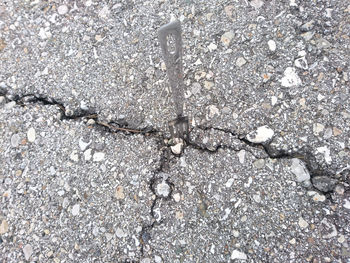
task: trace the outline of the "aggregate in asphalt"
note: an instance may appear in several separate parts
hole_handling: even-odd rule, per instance
[[[345,1],[278,1],[272,0],[200,1],[44,1],[10,1],[0,3],[0,185],[1,201],[0,224],[0,261],[5,262],[220,262],[350,262],[349,234],[350,184],[350,108],[349,103],[350,5]],[[170,139],[167,122],[176,116],[157,37],[158,28],[169,21],[172,16],[182,22],[184,49],[185,99],[185,114],[190,116],[190,140],[186,142]]]

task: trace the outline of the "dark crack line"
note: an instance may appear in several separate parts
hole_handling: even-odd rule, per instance
[[[310,175],[311,179],[311,183],[313,190],[323,193],[330,201],[331,197],[331,193],[333,193],[333,190],[329,191],[323,191],[314,186],[313,178],[317,176],[325,176],[335,178],[331,173],[323,169],[321,169],[317,163],[315,156],[311,152],[311,150],[305,147],[299,151],[293,152],[289,152],[282,150],[278,150],[273,148],[270,143],[253,143],[248,140],[245,135],[237,134],[233,131],[226,129],[214,127],[208,127],[198,126],[197,128],[204,131],[209,130],[214,130],[230,134],[248,146],[262,150],[269,156],[268,158],[276,160],[281,159],[291,159],[296,158],[300,160],[304,163],[307,170]],[[220,149],[231,149],[235,151],[240,151],[226,145],[219,145],[213,150],[208,149],[193,142],[189,142],[189,146],[191,146],[199,150],[212,153],[216,153]]]
[[[106,123],[98,120],[98,114],[90,110],[84,110],[80,109],[76,110],[72,113],[68,112],[64,104],[53,98],[37,95],[32,93],[28,94],[7,96],[6,94],[8,93],[6,89],[0,89],[0,96],[5,96],[5,101],[8,102],[14,101],[18,105],[23,107],[29,104],[34,104],[39,103],[45,105],[53,105],[59,108],[61,115],[61,119],[67,120],[91,119],[95,120],[94,126],[102,128],[108,132],[112,133],[116,133],[120,132],[126,135],[140,134],[147,137],[152,136],[157,138],[161,145],[161,150],[163,151],[162,158],[159,169],[156,173],[166,170],[170,165],[171,158],[170,157],[169,145],[164,145],[164,132],[148,127],[141,129],[124,126],[114,122]],[[209,130],[214,130],[230,134],[248,146],[262,150],[267,154],[269,159],[291,159],[296,158],[302,161],[305,165],[311,177],[311,183],[313,187],[324,194],[330,195],[333,191],[325,192],[321,191],[314,186],[312,178],[319,176],[326,176],[334,178],[332,174],[319,166],[315,157],[307,147],[298,151],[293,152],[289,152],[282,150],[278,150],[272,147],[270,143],[252,143],[246,139],[246,135],[238,134],[231,130],[223,128],[206,126],[198,126],[197,128],[204,131]],[[243,149],[236,149],[228,145],[218,144],[214,149],[210,149],[191,140],[186,140],[185,145],[193,148],[202,152],[206,152],[212,154],[216,153],[221,149],[229,149],[235,151],[239,151]],[[247,151],[257,158],[258,158],[253,152],[246,148],[243,148]],[[153,209],[151,207],[151,215],[154,217]],[[179,158],[181,155],[172,156]]]
[[[127,125],[124,126],[120,125],[116,126],[114,122],[107,123],[98,120],[98,114],[90,110],[81,110],[83,109],[75,110],[72,114],[68,114],[66,108],[63,103],[60,102],[55,99],[47,97],[35,95],[36,94],[25,94],[23,95],[15,95],[10,99],[5,96],[7,102],[15,101],[17,105],[24,107],[30,104],[35,104],[50,105],[57,106],[61,114],[61,120],[70,120],[87,119],[91,119],[95,120],[95,126],[104,128],[106,131],[114,133],[121,132],[127,135],[134,134],[140,134],[148,136],[152,134],[156,134],[161,133],[151,127],[147,127],[142,129],[134,128],[127,127]],[[4,95],[7,93],[1,92],[0,95]]]

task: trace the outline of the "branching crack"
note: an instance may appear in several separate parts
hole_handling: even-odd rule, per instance
[[[168,145],[164,145],[164,132],[151,128],[153,127],[140,129],[124,126],[118,123],[112,122],[107,123],[99,120],[97,113],[89,110],[78,109],[73,112],[67,111],[65,105],[56,99],[34,94],[15,95],[7,96],[7,89],[0,89],[0,96],[5,96],[6,102],[14,101],[17,105],[24,106],[39,103],[45,105],[54,105],[59,108],[61,115],[61,119],[72,120],[93,120],[94,125],[112,133],[121,132],[126,135],[141,134],[145,136],[155,136],[159,143],[162,154],[159,167],[155,172],[154,176],[148,184],[152,192],[156,197],[151,205],[150,214],[153,219],[152,224],[144,226],[140,236],[141,244],[145,243],[147,238],[143,237],[151,229],[162,222],[156,222],[154,211],[157,202],[161,197],[157,196],[154,187],[154,180],[156,180],[156,175],[169,169],[171,160],[172,159],[181,157],[181,155],[176,156],[172,155]],[[238,134],[231,130],[225,128],[198,126],[197,128],[203,131],[213,130],[229,134],[240,141],[245,145],[250,147],[244,149],[251,153],[254,157],[258,158],[250,149],[255,148],[264,151],[269,159],[291,159],[296,158],[302,161],[305,165],[311,177],[311,182],[314,188],[312,177],[321,176],[334,177],[330,172],[321,168],[311,150],[307,146],[295,152],[291,152],[275,148],[270,142],[266,143],[251,143],[246,137],[246,135]],[[221,149],[228,149],[236,151],[243,150],[224,144],[219,144],[212,148],[207,147],[189,139],[186,143],[186,147],[191,147],[199,151],[213,154],[218,152]],[[323,192],[326,196],[330,196],[331,191],[326,192],[316,188],[318,191]]]

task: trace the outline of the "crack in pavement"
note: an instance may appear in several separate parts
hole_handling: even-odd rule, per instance
[[[71,120],[82,119],[90,119],[94,120],[93,124],[97,127],[103,128],[109,132],[123,132],[125,135],[140,134],[147,136],[155,135],[159,141],[161,141],[163,145],[161,147],[169,147],[169,145],[164,145],[163,141],[166,139],[163,132],[155,129],[152,127],[148,127],[141,129],[130,127],[126,124],[120,124],[114,121],[107,123],[98,120],[98,114],[90,110],[78,109],[74,111],[67,110],[64,104],[53,98],[33,94],[13,95],[7,96],[8,91],[5,89],[0,89],[0,96],[5,96],[6,103],[7,102],[15,101],[17,105],[24,106],[27,104],[33,104],[40,103],[44,105],[55,105],[59,108],[61,115],[61,119]],[[266,143],[253,143],[246,139],[246,135],[238,134],[231,130],[223,128],[206,126],[197,126],[197,128],[203,131],[212,130],[219,131],[233,136],[249,147],[256,148],[263,151],[272,159],[291,159],[296,158],[302,161],[305,165],[311,177],[311,183],[313,186],[312,178],[319,176],[334,178],[334,175],[322,168],[318,165],[315,157],[307,145],[298,151],[292,152],[274,148],[270,142]],[[204,151],[210,153],[215,153],[222,149],[230,149],[235,151],[239,151],[243,149],[235,149],[229,145],[221,144],[217,145],[214,149],[210,149],[191,140],[186,140],[186,146],[192,147],[200,151]],[[250,152],[254,157],[258,158],[253,152],[246,148],[244,149]],[[332,191],[325,192],[315,188],[319,191],[325,194],[331,193]],[[161,165],[163,166],[168,163],[166,161],[161,161]],[[180,158],[182,154],[176,156]],[[163,170],[164,166],[159,168]],[[168,160],[170,160],[168,155]]]
[[[157,220],[156,215],[154,210],[158,202],[162,200],[169,201],[175,186],[168,178],[164,179],[171,189],[168,197],[163,197],[157,194],[156,187],[157,182],[163,178],[158,176],[170,169],[171,162],[176,160],[182,156],[183,152],[179,155],[171,154],[170,145],[165,142],[166,138],[163,131],[157,130],[151,127],[142,129],[127,127],[127,124],[122,125],[117,122],[113,122],[106,123],[98,120],[98,114],[90,110],[84,110],[80,109],[72,112],[68,112],[64,104],[52,98],[31,94],[6,96],[7,91],[0,90],[0,95],[5,97],[6,102],[14,101],[18,105],[23,107],[29,104],[54,105],[58,107],[61,115],[61,119],[70,120],[77,120],[81,119],[98,128],[102,128],[106,131],[112,133],[122,132],[126,135],[141,134],[147,137],[151,136],[156,137],[159,145],[159,151],[163,151],[159,163],[159,167],[155,170],[153,175],[148,184],[150,189],[154,196],[150,209],[150,215],[153,221],[149,224],[144,224],[140,233],[139,238],[141,246],[141,255],[144,256],[144,247],[152,238],[150,232],[153,228],[162,224],[164,220]],[[312,179],[317,176],[323,176],[334,177],[329,172],[320,168],[310,150],[307,146],[298,151],[292,152],[277,149],[272,146],[271,142],[265,143],[253,143],[248,140],[244,134],[237,134],[233,131],[228,129],[215,127],[203,126],[195,127],[203,131],[213,130],[231,135],[249,148],[235,148],[229,145],[223,144],[216,145],[214,149],[210,149],[204,145],[194,142],[191,138],[184,142],[184,148],[191,147],[199,151],[213,154],[217,153],[220,149],[230,149],[237,152],[243,149],[251,153],[255,157],[259,159],[249,147],[258,149],[263,151],[269,156],[262,159],[291,159],[296,158],[302,161],[305,165],[311,177],[311,187],[316,191],[323,193],[327,198],[331,200],[331,195],[332,191],[325,192],[315,187]],[[87,120],[93,120],[91,123]],[[193,128],[189,133],[193,132]]]

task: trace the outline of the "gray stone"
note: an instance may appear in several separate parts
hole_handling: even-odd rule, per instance
[[[298,182],[302,182],[310,180],[310,176],[309,172],[306,167],[304,163],[299,159],[293,157],[291,167],[291,171],[296,177],[296,181]]]
[[[338,182],[339,181],[335,179],[328,176],[317,176],[312,178],[312,183],[315,188],[322,192],[326,192],[325,193],[333,191]]]
[[[18,147],[21,141],[21,140],[20,136],[16,133],[17,134],[13,134],[11,137],[11,146],[15,148]]]

